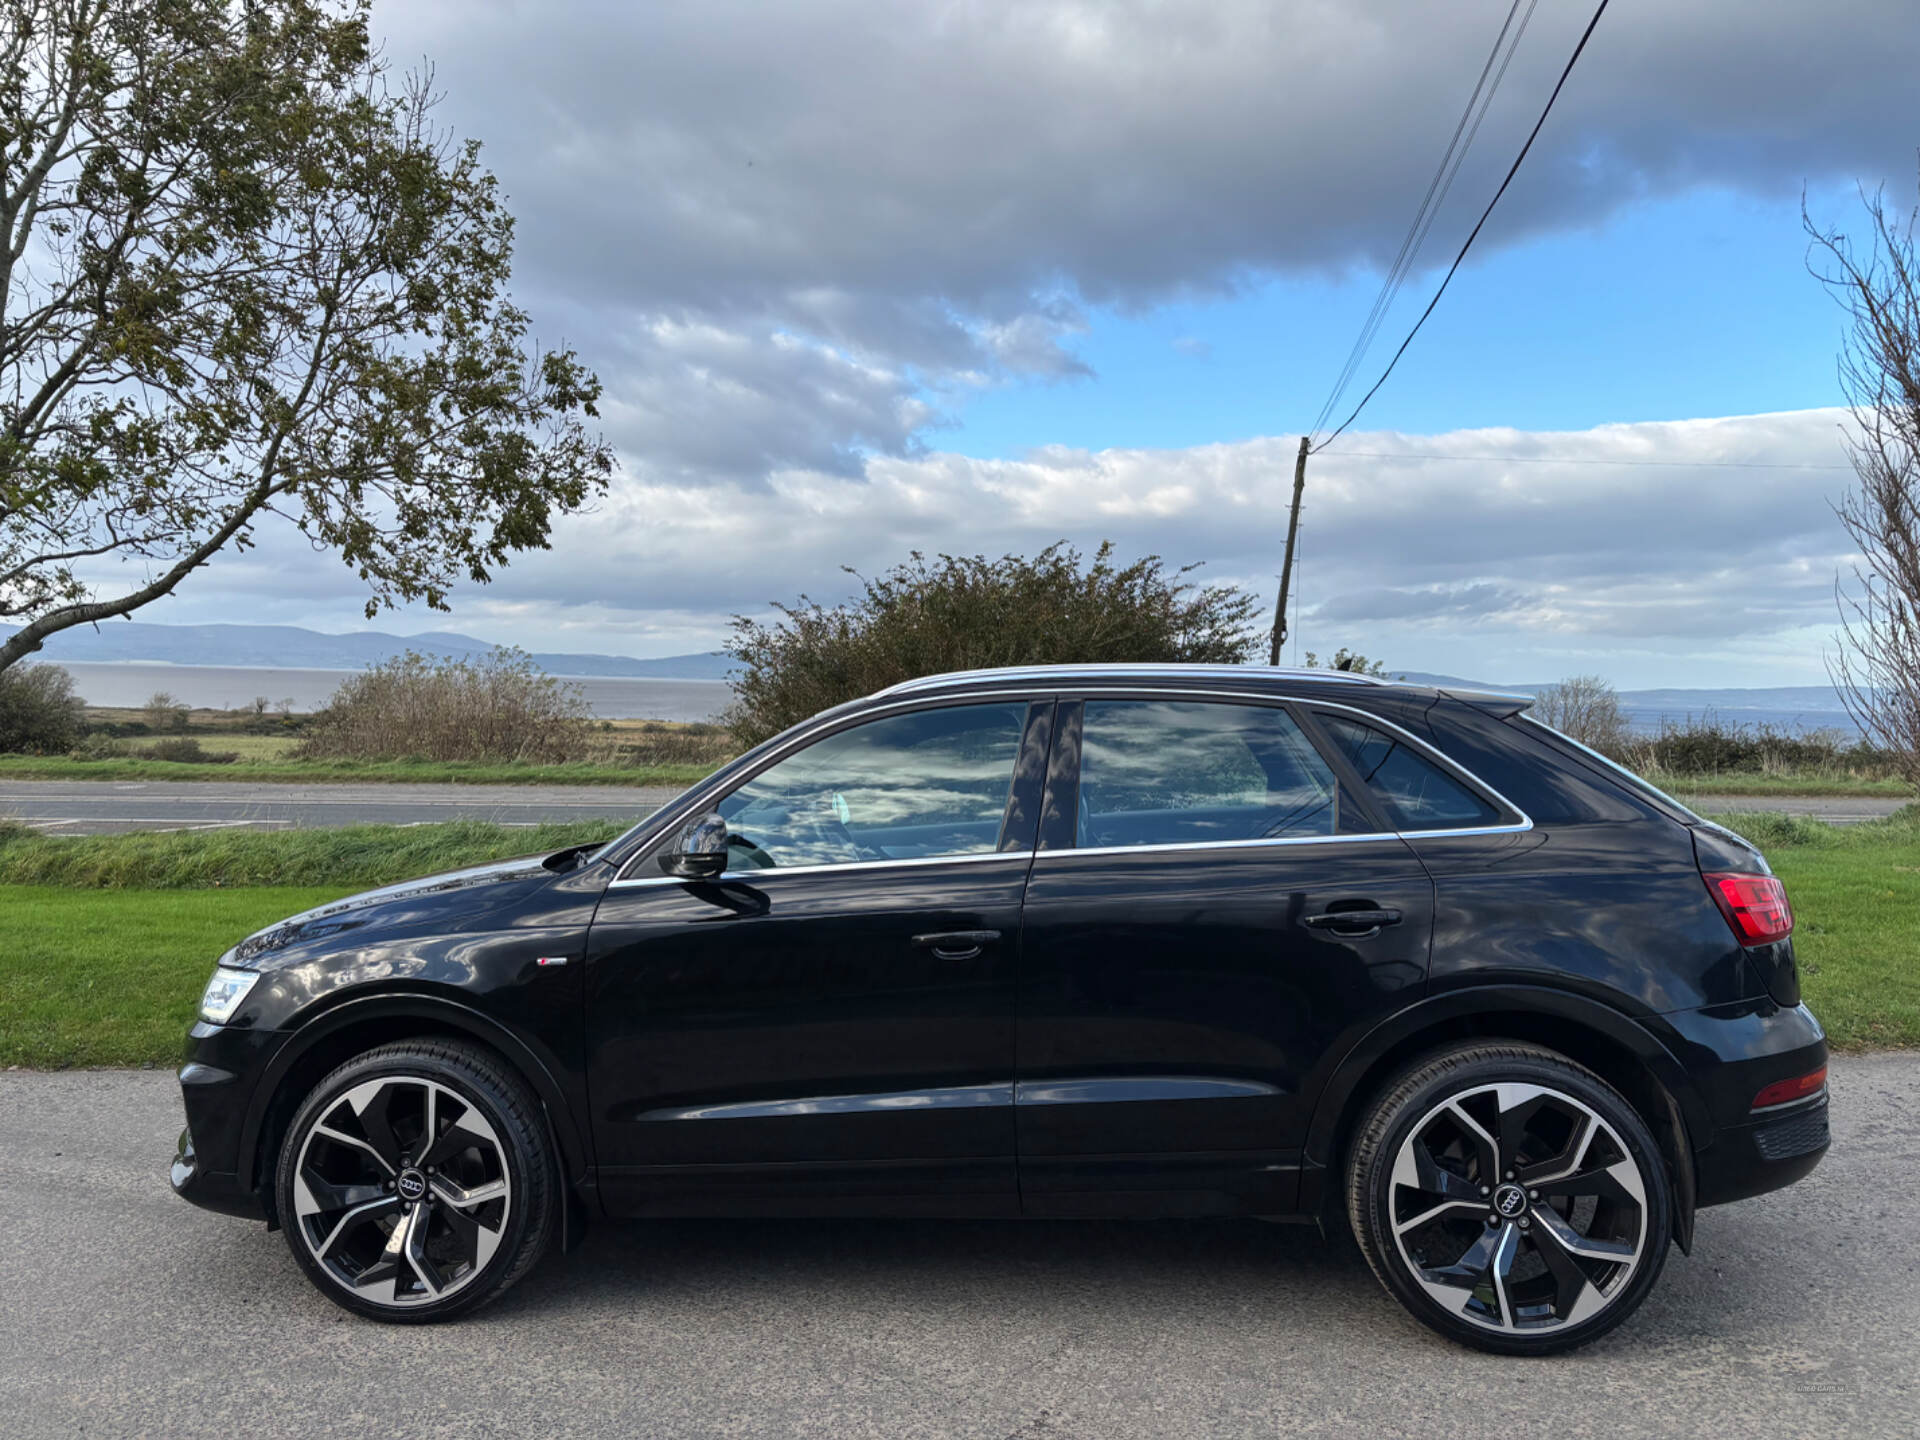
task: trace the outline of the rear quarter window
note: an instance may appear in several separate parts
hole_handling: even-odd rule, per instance
[[[1516,719],[1503,719],[1444,696],[1427,711],[1427,729],[1441,751],[1505,796],[1540,825],[1619,822],[1643,819],[1653,811],[1620,788],[1554,750],[1552,732]]]

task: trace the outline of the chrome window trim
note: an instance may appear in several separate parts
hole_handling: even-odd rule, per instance
[[[1233,840],[1156,842],[1138,845],[1110,845],[1067,848],[1039,852],[1039,859],[1093,855],[1120,855],[1146,852],[1211,851],[1305,845],[1319,845],[1376,842],[1402,839],[1396,832],[1370,832],[1354,834],[1265,837]]]
[[[741,871],[727,871],[712,879],[701,881],[669,875],[629,877],[623,874],[609,883],[609,888],[633,888],[663,885],[713,884],[723,882],[748,882],[769,877],[831,873],[855,870],[872,870],[1009,861],[1029,862],[1035,853],[1030,849],[1005,851],[973,852],[934,856],[840,862],[788,867],[766,867]]]
[[[1222,700],[1277,706],[1288,704],[1339,711],[1393,734],[1518,819],[1496,825],[1344,835],[1261,838],[1235,841],[1173,842],[1151,845],[984,852],[910,859],[843,862],[826,865],[725,872],[719,879],[739,881],[772,874],[795,874],[1070,854],[1113,853],[1309,843],[1370,842],[1385,838],[1415,839],[1528,832],[1535,824],[1525,812],[1484,780],[1392,721],[1369,710],[1322,699],[1262,691],[1160,686],[1122,681],[1063,687],[1053,695],[1024,690],[1006,692],[988,691],[903,699],[847,715],[834,715],[796,734],[722,792],[719,785],[702,785],[656,812],[664,821],[641,840],[608,888],[692,883],[679,877],[631,875],[664,833],[699,806],[716,802],[823,734],[872,719],[925,707],[930,698],[944,705],[988,704],[1003,700],[1032,704],[1046,699],[1127,698]],[[1099,675],[1112,675],[1119,667],[1090,667]],[[1053,667],[1031,673],[1055,674],[1070,667]]]

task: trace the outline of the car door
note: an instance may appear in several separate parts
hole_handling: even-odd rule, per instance
[[[1426,982],[1433,888],[1420,862],[1287,705],[1242,698],[1117,693],[1061,700],[1038,851],[1027,891],[1018,1018],[1016,1116],[1024,1209],[1034,1214],[1239,1212],[1285,1213],[1294,1207],[1299,1159],[1319,1074],[1331,1055]]]
[[[609,887],[590,930],[587,966],[589,1082],[602,1196],[614,1214],[743,1212],[797,1209],[1006,1213],[1015,1210],[1012,1000],[1022,894],[1033,845],[1052,702],[1022,696],[905,706],[843,723],[773,757],[712,802],[728,823],[731,867],[715,882],[665,877],[652,850],[638,856]]]

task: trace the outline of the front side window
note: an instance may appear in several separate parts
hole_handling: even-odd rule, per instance
[[[1316,711],[1316,719],[1403,831],[1485,827],[1499,823],[1498,810],[1397,736],[1344,715]]]
[[[1337,786],[1333,773],[1286,711],[1263,706],[1184,701],[1088,700],[1083,719],[1077,842],[1080,847],[1138,846],[1334,836],[1337,826]]]
[[[920,711],[870,721],[833,734],[776,763],[731,794],[717,807],[728,826],[732,869],[747,870],[992,853],[997,847],[1028,708],[1025,701]]]

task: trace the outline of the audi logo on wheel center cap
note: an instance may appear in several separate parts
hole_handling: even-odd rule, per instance
[[[1524,1190],[1520,1186],[1513,1184],[1504,1184],[1496,1191],[1494,1197],[1494,1206],[1500,1215],[1509,1219],[1516,1217],[1526,1208],[1527,1200]]]
[[[399,1173],[396,1182],[396,1189],[401,1198],[410,1201],[418,1200],[425,1195],[428,1187],[426,1178],[419,1170],[410,1168]]]

